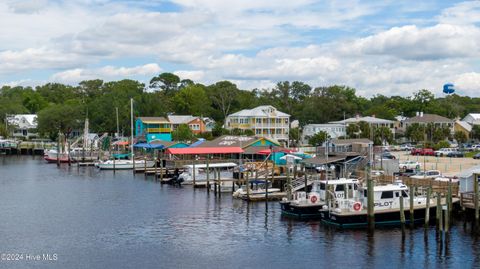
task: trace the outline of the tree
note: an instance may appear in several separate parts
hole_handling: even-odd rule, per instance
[[[383,126],[381,127],[375,128],[374,131],[375,136],[374,137],[374,144],[377,145],[383,145],[386,143],[384,142],[391,143],[393,142],[393,134],[390,128],[386,127],[387,126]]]
[[[53,139],[57,136],[59,132],[68,137],[69,134],[75,129],[81,128],[83,121],[84,115],[80,105],[75,103],[68,103],[63,104],[58,104],[52,105],[38,113],[37,121],[38,125],[38,130],[40,134],[47,135]]]
[[[409,125],[406,130],[406,136],[412,141],[417,142],[424,141],[424,133],[425,135],[424,127],[421,125],[417,123],[416,123]]]
[[[480,139],[480,125],[473,125],[470,137],[473,139],[478,139],[476,140]]]
[[[347,136],[350,138],[358,138],[360,134],[360,129],[358,125],[354,123],[352,123],[348,125],[346,129]]]
[[[460,145],[466,142],[467,140],[467,136],[464,132],[460,131],[456,131],[454,134],[454,137],[458,144]]]
[[[289,132],[289,140],[292,141],[292,146],[298,146],[300,139],[300,128],[298,127],[294,127],[296,128],[291,128]]]
[[[321,131],[317,133],[308,138],[308,140],[309,144],[316,147],[320,146],[327,141],[330,137],[327,132],[323,131]]]
[[[155,89],[161,89],[165,91],[167,95],[174,94],[178,88],[179,82],[180,84],[180,79],[177,75],[170,73],[161,73],[161,74],[157,76],[152,78],[150,81],[150,88]]]
[[[178,141],[185,142],[191,141],[194,137],[194,135],[192,131],[190,129],[187,124],[180,124],[172,133],[172,137],[174,141]]]
[[[238,89],[236,85],[228,81],[220,81],[208,87],[211,92],[210,98],[212,99],[214,105],[221,111],[223,116],[222,121],[225,121],[226,117],[229,115],[232,105],[237,97]]]
[[[191,85],[184,88],[177,92],[173,98],[173,103],[175,108],[175,112],[179,114],[189,114],[199,116],[208,115],[210,110],[211,105],[210,101],[207,96],[203,85]]]

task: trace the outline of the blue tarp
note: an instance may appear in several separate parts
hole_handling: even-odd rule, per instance
[[[189,146],[190,147],[195,147],[200,145],[206,141],[205,139],[201,138],[199,140]]]
[[[158,144],[141,143],[140,143],[134,145],[135,148],[154,149],[163,149],[164,147],[164,145]]]

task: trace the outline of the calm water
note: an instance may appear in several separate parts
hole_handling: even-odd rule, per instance
[[[189,187],[175,188],[158,184],[139,175],[134,176],[128,171],[121,172],[99,171],[93,168],[83,168],[49,165],[39,158],[34,159],[30,156],[0,156],[0,253],[47,254],[57,254],[57,261],[25,261],[0,261],[0,268],[323,268],[346,268],[467,268],[480,267],[480,239],[472,234],[470,224],[459,221],[455,223],[448,240],[438,240],[434,227],[426,232],[422,227],[406,231],[403,236],[400,229],[377,229],[373,235],[363,230],[341,230],[325,227],[318,222],[300,222],[282,218],[279,206],[276,202],[248,204],[234,199],[225,194],[220,199],[202,189],[193,190]]]

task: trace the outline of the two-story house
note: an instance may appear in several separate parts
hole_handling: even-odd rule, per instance
[[[155,140],[172,141],[172,134],[171,134],[173,130],[172,125],[166,118],[162,117],[137,117],[135,125],[135,134],[138,139],[142,137],[148,142]]]

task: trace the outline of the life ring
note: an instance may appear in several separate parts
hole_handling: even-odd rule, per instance
[[[317,201],[317,197],[315,196],[311,196],[310,199],[311,204],[312,203],[316,203]]]
[[[356,211],[360,211],[362,207],[361,203],[359,202],[355,202],[353,205],[353,209]]]

